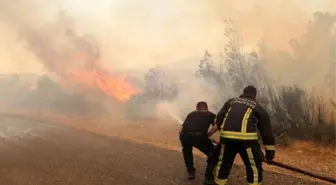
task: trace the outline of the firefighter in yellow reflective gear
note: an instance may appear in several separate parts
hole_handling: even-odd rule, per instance
[[[275,153],[275,142],[270,121],[269,116],[265,109],[258,103],[256,101],[257,89],[253,86],[248,86],[243,89],[243,94],[238,97],[228,100],[217,114],[216,124],[208,133],[209,137],[215,133],[218,129],[220,132],[220,143],[221,147],[220,154],[217,165],[214,171],[215,179],[215,183],[218,185],[225,185],[234,161],[236,155],[239,153],[243,161],[246,168],[247,180],[250,185],[259,185],[262,181],[262,160],[268,162],[274,159]],[[260,131],[265,149],[266,157],[262,152],[258,140],[258,135],[257,131]]]

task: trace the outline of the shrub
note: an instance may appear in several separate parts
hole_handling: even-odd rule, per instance
[[[272,79],[270,79],[262,64],[268,58],[261,58],[263,51],[262,47],[259,52],[253,51],[249,55],[245,55],[241,50],[240,40],[234,26],[233,21],[229,19],[225,21],[226,25],[225,34],[228,39],[225,49],[225,53],[226,57],[225,62],[226,70],[216,70],[214,65],[210,62],[206,63],[205,67],[201,67],[198,73],[203,79],[207,80],[211,79],[216,82],[219,86],[233,89],[235,94],[240,93],[245,86],[252,84],[258,88],[259,101],[268,111],[272,118],[272,122],[277,141],[287,144],[291,139],[310,140],[334,145],[336,143],[335,134],[335,109],[336,105],[334,101],[329,100],[325,97],[320,96],[315,92],[307,92],[307,90],[297,85],[280,86],[276,86]],[[334,24],[335,21],[332,16],[317,14],[313,14],[320,19],[314,21],[322,21],[323,18],[327,19],[329,24]],[[335,55],[330,55],[332,63],[331,67],[335,65]],[[335,89],[334,85],[329,82],[333,80],[328,78],[328,82],[331,90]],[[308,28],[313,29],[310,25],[320,25],[315,22],[308,24]],[[326,45],[326,47],[334,48],[336,44]],[[204,59],[202,59],[199,66],[204,66]],[[219,103],[219,108],[228,97]],[[296,44],[296,51],[301,51],[298,47]],[[330,78],[330,72],[325,76]],[[293,57],[287,53],[286,57]],[[321,37],[326,37],[329,35],[321,35]],[[297,52],[294,56],[300,56]],[[294,43],[292,38],[290,43]],[[206,52],[208,57],[211,55]],[[334,38],[334,35],[330,37]]]

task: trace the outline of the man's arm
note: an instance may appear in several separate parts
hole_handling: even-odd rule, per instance
[[[227,101],[220,110],[217,115],[215,120],[215,124],[213,128],[212,126],[212,129],[208,132],[208,136],[210,137],[219,130],[219,129],[223,123],[225,116],[231,106],[231,104],[230,104],[232,99],[231,99]]]
[[[257,126],[260,133],[262,137],[263,143],[265,147],[266,156],[266,160],[268,160],[269,161],[274,159],[275,151],[275,139],[273,133],[272,127],[269,115],[265,109],[261,106],[259,108],[258,106],[259,120]]]
[[[216,114],[215,114],[211,112],[211,122],[212,128],[208,131],[208,135],[211,134],[209,137],[211,137],[211,135],[212,135],[217,131],[217,127],[215,123],[216,123]]]
[[[179,135],[181,135],[184,125],[188,122],[188,119],[190,114],[189,113],[183,122],[179,130]]]
[[[208,131],[208,137],[210,137],[215,133],[218,131],[218,127],[219,126],[215,125],[209,130],[211,131]]]
[[[216,114],[215,114],[211,112],[210,111],[211,117],[211,125],[214,126],[216,121]]]
[[[216,124],[219,129],[223,123],[225,117],[229,110],[231,106],[231,101],[234,99],[229,99],[224,105],[218,113],[216,119]]]
[[[181,135],[183,128],[183,126],[181,126],[179,130],[179,135]]]

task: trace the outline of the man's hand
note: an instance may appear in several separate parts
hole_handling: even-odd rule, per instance
[[[179,130],[179,137],[181,135],[182,131],[182,126]]]
[[[210,138],[211,141],[217,145],[220,143],[216,140],[211,138]]]
[[[268,164],[272,162],[273,160],[274,159],[269,160],[271,159],[266,159],[268,158],[264,155],[262,155],[262,161]]]
[[[266,162],[271,161],[274,159],[274,151],[267,151],[266,149],[266,155],[265,156]]]
[[[208,133],[208,137],[210,137],[215,133],[218,131],[218,127],[216,124],[215,127],[214,125]]]
[[[274,157],[274,153],[276,152],[272,151],[267,150],[269,151],[267,151],[266,149],[266,156],[262,151],[260,155],[262,162],[264,162],[268,164],[273,161]]]
[[[265,157],[265,162],[268,163],[274,159],[275,157],[275,147],[273,146],[267,146],[266,144],[265,149],[266,154]]]

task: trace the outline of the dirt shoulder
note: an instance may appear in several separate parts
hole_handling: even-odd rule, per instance
[[[9,148],[0,153],[3,165],[0,177],[0,184],[51,184],[118,184],[190,184],[185,178],[183,161],[180,150],[181,150],[177,135],[178,125],[163,122],[157,123],[141,122],[135,123],[107,122],[98,124],[88,120],[59,117],[34,116],[25,113],[25,117],[48,122],[43,124],[55,124],[60,129],[51,129],[45,137],[33,138],[24,141],[20,144],[3,139],[1,143]],[[276,160],[306,169],[322,175],[335,176],[335,154],[331,149],[319,150],[313,150],[306,146],[302,147],[297,146],[293,148],[278,148]],[[270,184],[280,184],[275,181],[284,182],[288,184],[325,184],[311,178],[274,167],[265,165],[265,183]],[[240,166],[241,162],[237,160],[230,179],[232,185],[244,184],[245,169]],[[204,158],[199,152],[196,161],[198,169],[198,176],[202,176],[204,169]],[[202,179],[198,178],[194,184],[200,184]],[[22,180],[15,180],[15,177],[21,177]]]

